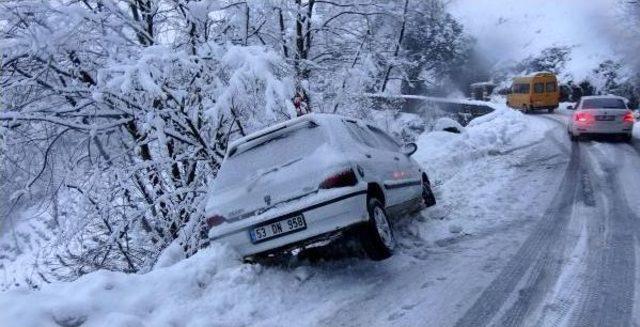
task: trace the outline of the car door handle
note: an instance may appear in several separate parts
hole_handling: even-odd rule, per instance
[[[368,158],[372,158],[373,157],[369,154],[366,154],[364,155]]]
[[[398,157],[394,157],[394,160],[399,161],[400,159]]]

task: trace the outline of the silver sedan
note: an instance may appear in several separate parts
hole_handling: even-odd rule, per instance
[[[631,140],[632,136],[632,131],[635,119],[632,111],[628,109],[624,98],[615,96],[586,96],[581,98],[575,108],[570,106],[566,109],[575,110],[568,125],[568,131],[572,140],[577,141],[580,137],[601,135],[622,137],[627,142]]]

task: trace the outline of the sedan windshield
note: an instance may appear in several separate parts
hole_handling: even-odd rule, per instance
[[[596,109],[600,108],[613,109],[627,109],[625,103],[621,99],[613,98],[595,98],[593,99],[585,99],[582,104],[583,109]]]

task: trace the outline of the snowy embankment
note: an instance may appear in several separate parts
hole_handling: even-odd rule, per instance
[[[510,185],[519,173],[515,168],[530,160],[519,154],[518,150],[541,144],[545,136],[545,132],[554,127],[547,124],[531,124],[522,113],[500,107],[493,113],[474,119],[460,135],[442,131],[436,131],[421,135],[417,141],[420,151],[414,156],[429,173],[438,190],[439,198],[444,200],[439,206],[430,212],[431,218],[445,217],[448,219],[437,219],[430,224],[417,226],[432,239],[437,240],[452,232],[464,234],[478,232],[504,220],[508,213],[495,212],[496,204],[520,192],[510,189],[515,185]],[[529,187],[523,184],[523,189]]]
[[[146,274],[134,275],[105,271],[89,274],[73,282],[45,285],[39,290],[17,289],[0,293],[0,326],[236,326],[253,325],[271,326],[295,324],[301,326],[326,324],[348,306],[373,297],[375,303],[368,302],[368,307],[375,308],[367,319],[377,319],[378,315],[388,315],[390,319],[402,319],[403,315],[390,314],[386,311],[398,309],[387,305],[396,294],[379,294],[381,277],[389,286],[396,282],[415,283],[418,278],[433,278],[424,269],[435,269],[432,264],[416,270],[419,254],[439,241],[475,233],[504,222],[521,209],[512,189],[503,190],[514,178],[514,170],[524,159],[516,153],[539,142],[550,126],[542,125],[531,126],[521,113],[500,108],[493,113],[476,119],[460,134],[437,131],[422,134],[417,141],[419,150],[414,157],[424,165],[435,185],[439,204],[399,223],[398,237],[402,248],[395,256],[377,264],[356,257],[317,264],[299,264],[294,268],[269,267],[245,264],[229,249],[222,245],[216,244],[192,257],[181,261],[181,252],[175,246],[167,249],[155,269]],[[513,201],[517,204],[503,211],[505,201]],[[367,314],[367,308],[362,308],[359,313]],[[422,308],[418,316],[425,316]]]

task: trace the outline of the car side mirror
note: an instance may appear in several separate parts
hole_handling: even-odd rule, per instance
[[[402,146],[401,151],[404,154],[408,156],[410,156],[414,154],[417,150],[418,149],[417,144],[416,144],[412,142],[411,143],[407,143]]]
[[[575,110],[574,106],[570,105],[566,107],[568,108],[566,109],[571,110]]]

